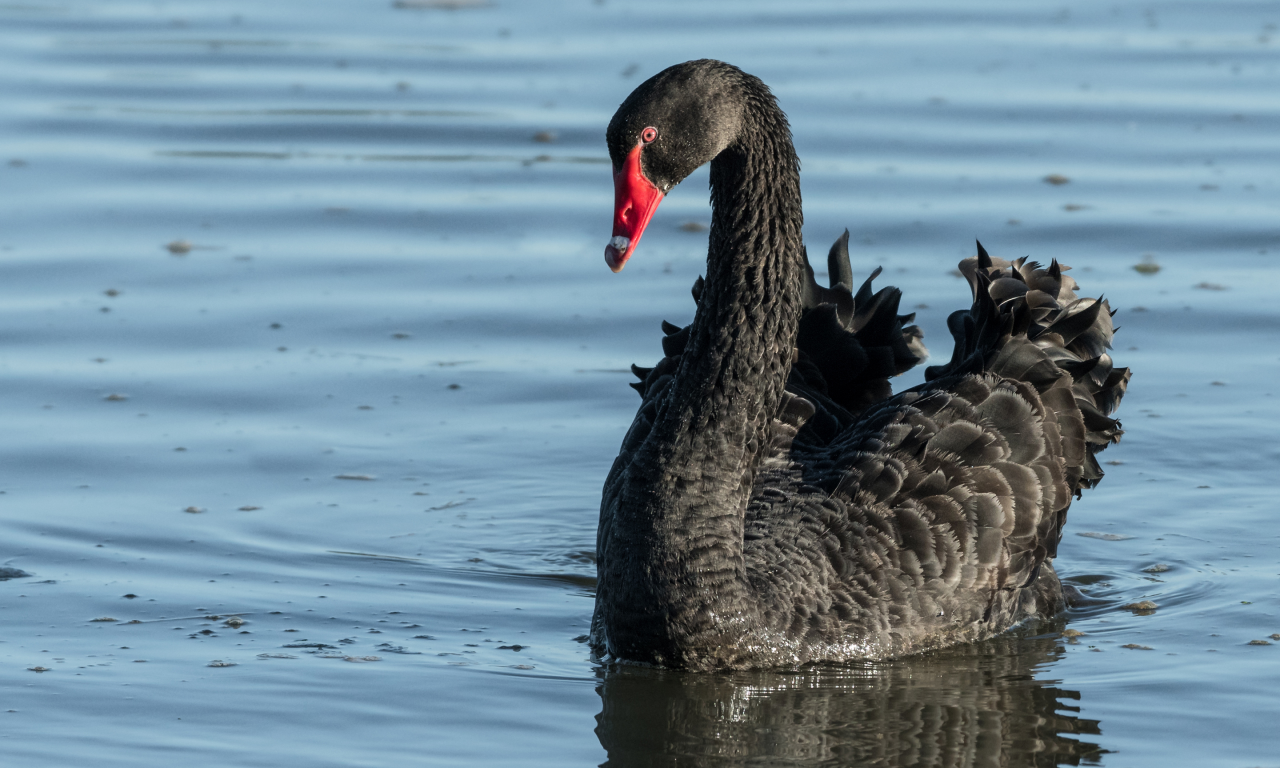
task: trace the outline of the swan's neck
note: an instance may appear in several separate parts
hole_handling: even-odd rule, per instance
[[[708,647],[709,633],[745,631],[759,624],[758,605],[751,599],[743,559],[743,519],[758,465],[789,374],[800,314],[803,264],[802,220],[798,164],[785,118],[770,97],[755,102],[755,112],[748,111],[740,138],[711,162],[713,216],[706,279],[689,340],[666,398],[659,408],[652,431],[632,461],[613,519],[612,551],[602,552],[602,590],[610,589],[614,605],[629,605],[625,636],[649,635],[650,649],[619,649],[639,659],[664,646],[674,655],[690,647]]]
[[[735,510],[736,536],[740,551],[742,516],[759,458],[789,374],[801,310],[801,281],[803,268],[802,221],[798,166],[785,121],[779,111],[774,124],[758,125],[767,113],[748,123],[744,136],[711,163],[713,217],[704,289],[668,402],[661,412],[654,431],[665,444],[675,447],[671,463],[698,468],[705,480],[699,496],[716,510]]]

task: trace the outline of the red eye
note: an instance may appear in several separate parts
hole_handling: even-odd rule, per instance
[[[658,134],[656,129],[652,127],[646,127],[641,134],[641,138],[644,143],[651,143],[656,139]]]

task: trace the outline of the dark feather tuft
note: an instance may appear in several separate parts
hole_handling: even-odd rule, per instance
[[[947,365],[929,367],[925,376],[930,381],[984,370],[1033,385],[1045,400],[1058,403],[1057,419],[1063,435],[1080,434],[1088,450],[1065,468],[1072,493],[1095,486],[1103,474],[1093,454],[1118,441],[1122,432],[1118,421],[1110,418],[1123,396],[1130,376],[1128,368],[1115,368],[1108,353],[1114,331],[1111,311],[1105,298],[1076,298],[1074,281],[1061,275],[1068,268],[1053,260],[1047,269],[1024,259],[1009,262],[991,257],[979,244],[979,256],[961,261],[960,268],[973,289],[974,301],[970,310],[954,313],[947,323],[956,342],[952,359]],[[1072,393],[1070,402],[1044,396],[1051,390],[1060,388]],[[1034,289],[1020,294],[1013,286],[1022,284]],[[993,281],[991,274],[1003,275]]]
[[[852,275],[848,252],[848,230],[831,247],[828,257],[831,287],[819,286],[807,261],[803,297],[804,307],[797,342],[799,359],[793,370],[793,380],[828,397],[841,407],[855,414],[892,393],[888,380],[915,366],[927,356],[919,329],[910,324],[915,315],[898,316],[901,291],[891,286],[875,292],[871,282],[883,271],[878,267],[862,284],[856,294],[851,293]]]

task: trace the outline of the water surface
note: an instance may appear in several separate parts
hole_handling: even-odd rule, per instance
[[[0,750],[21,766],[168,765],[179,759],[229,765],[940,765],[1275,766],[1280,656],[1280,528],[1271,485],[1278,461],[1280,192],[1277,6],[1267,3],[796,2],[282,2],[28,2],[0,6],[0,366],[6,390],[0,409]],[[711,675],[599,666],[580,640],[590,621],[599,487],[637,404],[626,368],[659,357],[659,320],[687,323],[706,247],[705,169],[668,197],[626,272],[613,276],[602,263],[613,201],[602,131],[617,105],[649,73],[697,56],[723,58],[765,79],[789,114],[803,165],[807,239],[818,254],[848,226],[857,273],[881,266],[915,309],[935,356],[950,357],[944,316],[967,303],[967,287],[950,272],[978,236],[995,255],[1065,261],[1088,294],[1104,293],[1119,311],[1116,358],[1136,371],[1106,480],[1073,508],[1057,569],[1097,602],[993,641],[897,662]],[[1154,614],[1122,608],[1153,600]]]

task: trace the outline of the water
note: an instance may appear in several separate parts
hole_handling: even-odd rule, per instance
[[[938,765],[1275,766],[1280,660],[1280,527],[1271,487],[1277,464],[1280,190],[1277,6],[1271,3],[760,3],[619,2],[461,3],[35,2],[0,4],[0,358],[5,386],[0,443],[0,566],[30,575],[0,580],[0,749],[15,766],[171,765],[176,759],[223,765]],[[1099,602],[984,644],[880,664],[711,675],[599,667],[580,641],[590,621],[598,489],[637,404],[624,368],[659,356],[659,319],[690,320],[689,288],[704,262],[707,209],[705,169],[670,196],[621,276],[602,264],[613,200],[602,131],[617,104],[649,73],[695,56],[728,59],[770,83],[791,118],[802,163],[808,239],[818,254],[848,226],[858,273],[882,264],[917,312],[935,355],[950,356],[943,318],[968,298],[951,269],[979,237],[996,256],[1063,260],[1089,294],[1104,293],[1120,311],[1116,358],[1136,371],[1105,482],[1074,507],[1057,568]],[[1160,606],[1147,616],[1121,607],[1144,599]]]

